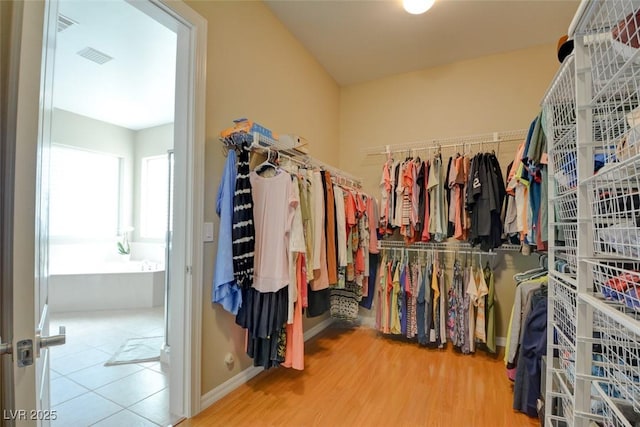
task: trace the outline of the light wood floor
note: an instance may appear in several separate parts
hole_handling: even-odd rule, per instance
[[[501,426],[539,426],[537,420],[512,410],[512,385],[506,376],[503,361],[480,353],[472,356],[463,356],[451,350],[433,350],[421,348],[414,343],[387,338],[368,328],[347,329],[331,327],[306,344],[306,366],[304,371],[279,368],[263,372],[197,416],[181,423],[179,427],[234,426],[440,426],[446,427]]]

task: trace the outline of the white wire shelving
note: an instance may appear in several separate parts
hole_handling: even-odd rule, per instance
[[[548,363],[546,397],[546,425],[590,426],[593,422],[606,426],[632,426],[640,424],[640,0],[584,0],[569,28],[574,40],[575,52],[561,67],[543,101],[549,145],[550,191],[550,216],[553,208],[555,221],[548,228],[555,244],[550,249],[550,264],[564,255],[571,267],[562,272],[551,270],[548,340]]]
[[[548,146],[549,206],[549,292],[547,340],[547,363],[545,401],[545,425],[556,426],[573,425],[575,408],[576,336],[576,302],[577,290],[576,283],[577,269],[578,207],[577,188],[578,178],[576,144],[577,127],[576,121],[575,59],[573,55],[567,57],[554,78],[542,101],[543,126]]]
[[[522,142],[526,137],[527,133],[527,129],[516,130],[464,136],[433,139],[428,139],[417,141],[372,147],[365,149],[364,154],[368,156],[381,155],[387,155],[395,153],[417,153],[425,151],[453,149],[463,153],[476,152],[471,147],[479,146],[480,151],[491,149],[498,155],[501,143],[518,142]]]
[[[406,250],[412,252],[417,252],[428,251],[450,253],[464,253],[477,254],[491,256],[497,255],[497,251],[517,251],[521,249],[521,245],[504,244],[492,251],[483,251],[476,247],[468,243],[460,242],[444,242],[440,243],[430,242],[417,242],[409,244],[399,240],[378,240],[378,249],[389,249]]]
[[[329,172],[334,183],[347,185],[356,188],[362,188],[362,179],[345,171],[323,162],[296,148],[285,144],[278,140],[276,140],[258,132],[254,132],[250,134],[251,146],[252,151],[267,154],[271,151],[277,152],[278,156],[288,160],[304,168],[318,168]],[[227,142],[222,138],[219,140],[226,146]]]

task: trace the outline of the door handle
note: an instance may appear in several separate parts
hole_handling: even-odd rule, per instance
[[[41,331],[38,331],[37,335],[37,339],[39,343],[39,349],[48,348],[53,346],[57,346],[65,344],[66,340],[66,330],[65,326],[59,326],[59,334],[45,337],[41,336]]]
[[[2,340],[0,336],[0,355],[9,354],[13,353],[12,352],[12,348],[11,343],[2,343]]]

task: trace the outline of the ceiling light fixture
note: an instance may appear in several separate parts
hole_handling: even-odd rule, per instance
[[[403,6],[406,12],[416,15],[424,13],[430,9],[434,5],[435,0],[403,0]]]

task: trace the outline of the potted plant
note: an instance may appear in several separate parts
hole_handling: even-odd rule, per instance
[[[123,232],[122,239],[117,242],[117,247],[121,260],[125,261],[129,261],[130,257],[130,252],[131,250],[129,240],[129,233],[135,229],[132,227],[126,227]]]

